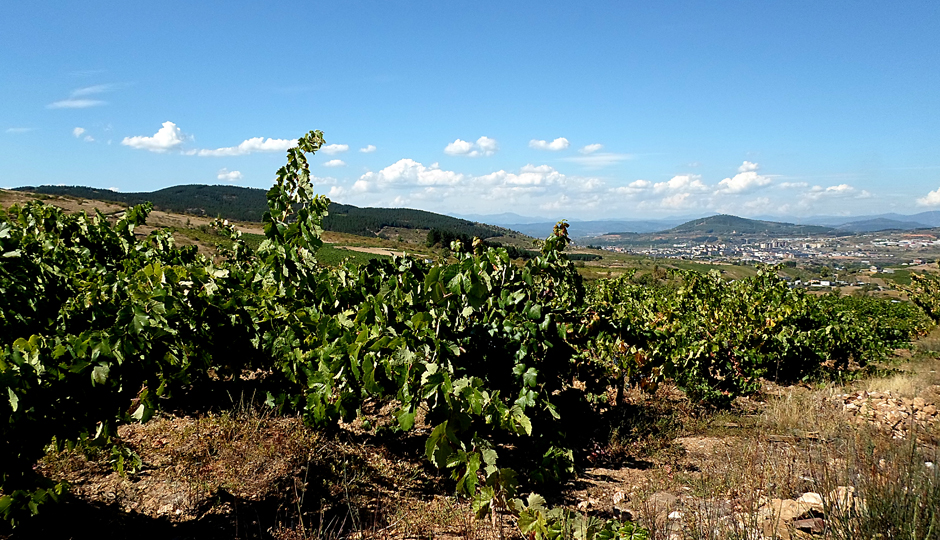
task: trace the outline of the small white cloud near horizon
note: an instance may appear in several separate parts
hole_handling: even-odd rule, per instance
[[[570,145],[569,141],[565,137],[560,137],[550,142],[543,140],[532,139],[529,143],[529,147],[534,149],[552,151],[559,151],[567,149]]]
[[[928,192],[926,196],[916,199],[917,206],[934,207],[940,206],[940,187],[936,190]]]
[[[345,144],[332,144],[321,147],[319,151],[324,154],[330,155],[334,155],[340,153],[348,151],[349,146]]]
[[[597,143],[593,143],[595,144],[590,144],[583,147],[578,151],[582,154],[591,154],[603,148],[603,144]]]
[[[359,149],[359,152],[364,153],[371,153],[377,150],[376,146],[370,144],[365,147]]]
[[[35,130],[35,128],[19,127],[10,127],[5,130],[6,133],[12,134],[25,133],[30,132]]]
[[[87,131],[83,128],[79,127],[75,127],[72,132],[73,136],[77,138],[81,137],[81,135]]]
[[[223,168],[218,171],[217,176],[217,180],[237,181],[243,178],[242,172],[235,170],[230,172],[227,168]]]
[[[214,157],[237,156],[246,155],[258,152],[272,152],[285,151],[297,145],[297,141],[293,139],[276,139],[260,137],[255,137],[246,140],[236,146],[219,148],[213,150],[205,149],[185,151],[184,154],[189,155],[195,155],[201,157]]]
[[[499,149],[498,142],[494,139],[482,135],[475,143],[458,139],[446,146],[444,152],[449,155],[470,157],[491,156],[495,154]]]
[[[323,164],[324,167],[341,167],[346,165],[347,164],[343,161],[339,159],[334,159],[328,161],[324,163]]]
[[[738,169],[738,174],[730,178],[726,178],[719,182],[716,194],[724,193],[729,194],[735,194],[748,192],[771,183],[771,178],[758,174],[759,165],[756,163],[745,161]]]
[[[178,146],[184,142],[184,138],[180,128],[176,126],[173,122],[168,121],[163,123],[161,129],[152,137],[141,136],[125,137],[120,144],[133,148],[146,150],[157,153],[163,153]]]

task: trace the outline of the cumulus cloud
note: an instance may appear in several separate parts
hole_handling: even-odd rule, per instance
[[[352,188],[354,192],[368,192],[393,186],[452,186],[464,179],[464,175],[459,173],[440,169],[436,163],[429,167],[411,159],[402,159],[378,172],[368,172],[361,176],[354,184]]]
[[[689,199],[692,194],[687,192],[679,193],[663,198],[660,204],[663,208],[678,209],[694,206]]]
[[[473,143],[459,139],[458,139],[451,143],[445,147],[444,152],[450,155],[466,155],[471,151],[473,147]]]
[[[348,151],[349,146],[345,144],[330,144],[320,148],[319,152],[329,155],[333,155],[344,152]]]
[[[167,121],[163,123],[161,129],[154,135],[150,137],[144,136],[125,137],[120,144],[133,148],[146,150],[158,153],[163,153],[169,150],[177,147],[184,142],[184,138],[180,129],[172,122]]]
[[[79,127],[75,127],[72,132],[74,137],[79,138],[86,130],[83,128]]]
[[[653,184],[649,181],[643,179],[639,179],[630,183],[626,186],[620,186],[610,189],[611,193],[617,195],[622,195],[631,196],[636,195],[650,191]]]
[[[339,159],[333,159],[323,163],[323,166],[328,167],[341,167],[346,165],[347,164],[343,161]]]
[[[359,152],[364,153],[371,153],[377,150],[376,146],[370,144],[365,147],[359,149]]]
[[[444,152],[449,155],[472,157],[491,156],[495,154],[498,150],[498,144],[496,140],[482,135],[475,143],[458,139],[446,146]]]
[[[682,191],[693,192],[703,192],[708,190],[707,186],[701,181],[701,175],[687,174],[685,175],[677,175],[667,181],[653,184],[653,191],[657,193]]]
[[[240,171],[230,171],[226,168],[223,168],[218,171],[217,175],[217,179],[221,180],[234,181],[242,179],[243,175]]]
[[[597,143],[593,143],[595,144],[590,144],[583,147],[578,151],[582,154],[591,154],[603,148],[603,144]]]
[[[745,161],[738,169],[738,174],[730,178],[726,178],[719,182],[717,193],[723,193],[736,194],[749,192],[757,188],[765,186],[771,183],[770,177],[758,175],[759,164]]]
[[[260,137],[256,137],[245,140],[237,146],[218,148],[213,150],[205,149],[184,152],[188,155],[194,155],[203,157],[238,156],[261,152],[278,152],[285,151],[297,145],[297,141],[293,139],[276,139]]]
[[[529,143],[529,147],[535,149],[553,151],[559,151],[567,149],[570,145],[569,141],[565,138],[561,137],[550,142],[543,140],[532,139]]]
[[[938,190],[928,192],[926,196],[917,199],[916,203],[920,206],[935,207],[940,206],[940,188],[936,189]]]
[[[513,173],[502,170],[476,177],[478,181],[491,185],[518,186],[536,186],[559,185],[565,182],[566,177],[552,167],[547,165],[537,165],[527,164],[521,168],[519,173]]]
[[[744,161],[742,165],[738,168],[738,172],[741,173],[756,171],[759,169],[759,165],[757,163],[746,161]]]
[[[807,195],[812,198],[816,199],[824,197],[843,197],[855,195],[857,191],[853,186],[844,183],[837,185],[831,186],[824,188],[818,185],[813,186],[810,190]]]

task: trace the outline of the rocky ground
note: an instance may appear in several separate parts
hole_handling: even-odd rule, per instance
[[[937,472],[940,391],[939,360],[923,354],[893,375],[843,385],[780,387],[769,385],[761,397],[739,400],[731,411],[705,413],[690,406],[679,391],[663,387],[654,395],[630,391],[608,441],[587,450],[583,471],[561,490],[544,493],[549,503],[601,518],[629,519],[643,524],[653,539],[732,538],[848,538],[861,527],[858,516],[892,504],[919,504],[910,498],[926,485],[940,499],[940,476]],[[49,454],[38,466],[46,476],[69,480],[72,495],[60,506],[44,508],[37,521],[14,532],[10,538],[232,538],[500,538],[520,536],[509,514],[494,522],[473,520],[468,503],[449,498],[448,483],[422,460],[422,435],[380,440],[353,424],[328,434],[307,429],[297,418],[274,417],[244,399],[233,411],[167,414],[144,425],[122,426],[120,440],[140,458],[88,448]],[[926,479],[927,484],[905,485],[901,478]],[[75,528],[82,521],[94,527]]]

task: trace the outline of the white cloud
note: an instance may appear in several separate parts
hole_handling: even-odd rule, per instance
[[[181,130],[172,122],[167,121],[163,123],[161,129],[152,137],[141,136],[125,137],[120,144],[137,149],[141,149],[159,153],[165,152],[178,146],[184,142],[184,140]]]
[[[719,182],[717,193],[735,194],[748,192],[771,183],[771,178],[758,174],[759,164],[746,161],[738,168],[738,173],[734,177],[726,178]]]
[[[217,175],[217,179],[221,180],[234,181],[242,179],[243,175],[240,171],[230,171],[226,168],[223,168],[218,171]]]
[[[789,189],[801,188],[805,188],[809,186],[809,184],[805,182],[784,182],[779,184],[778,184],[780,188]]]
[[[494,154],[498,151],[498,144],[496,140],[485,136],[482,136],[477,140],[476,145],[485,156],[490,156]]]
[[[83,139],[83,141],[88,142],[93,142],[96,140],[90,135],[86,135]]]
[[[940,206],[940,189],[939,187],[936,191],[931,191],[924,197],[920,198],[916,201],[919,206],[924,206],[933,207]]]
[[[519,173],[512,173],[502,170],[477,177],[478,180],[491,185],[514,186],[537,186],[556,185],[563,184],[566,179],[565,175],[559,172],[550,166],[544,165],[537,166],[529,164],[520,169]]]
[[[475,143],[458,139],[446,146],[444,152],[449,155],[457,155],[469,157],[491,156],[495,154],[499,148],[496,140],[482,135]]]
[[[542,204],[539,207],[540,209],[545,210],[556,210],[569,209],[571,206],[571,198],[565,194],[561,194],[556,200]]]
[[[686,192],[684,193],[679,193],[663,198],[660,204],[662,207],[676,209],[694,206],[689,199],[691,197],[691,193]]]
[[[107,189],[113,192],[118,192],[121,190],[117,187],[109,187]]]
[[[56,101],[47,105],[48,109],[60,109],[69,108],[73,109],[80,108],[88,108],[107,104],[106,100],[90,99],[86,97],[108,92],[118,89],[127,85],[111,84],[99,84],[75,89],[70,94],[68,99]]]
[[[473,147],[473,143],[459,139],[458,139],[451,143],[445,147],[444,152],[450,155],[465,155],[469,153]]]
[[[47,109],[70,109],[87,108],[104,105],[108,102],[100,100],[88,99],[70,99],[72,98],[54,102],[47,105]]]
[[[557,138],[551,142],[548,142],[544,140],[531,139],[529,143],[529,147],[535,149],[553,151],[558,151],[567,149],[570,144],[566,138],[560,137],[562,138]]]
[[[118,86],[113,84],[103,84],[99,85],[95,85],[76,89],[71,92],[71,97],[73,98],[82,96],[93,95],[108,92],[118,88]]]
[[[333,159],[323,163],[323,166],[328,167],[341,167],[346,165],[347,164],[343,161],[339,159]]]
[[[693,191],[702,192],[708,189],[702,182],[700,175],[690,174],[684,175],[677,175],[665,182],[661,182],[653,184],[653,189],[655,193],[682,191]]]
[[[632,159],[633,156],[628,154],[608,153],[595,153],[593,154],[563,158],[564,161],[577,163],[591,169],[597,169],[612,165],[627,160]]]
[[[79,138],[86,130],[83,128],[79,127],[75,127],[72,132],[74,137]]]
[[[359,149],[359,152],[364,153],[371,153],[375,151],[376,151],[376,146],[370,144],[365,147]]]
[[[345,144],[330,144],[320,148],[319,152],[329,155],[333,155],[344,152],[348,151],[349,146]]]
[[[205,149],[186,151],[186,155],[195,155],[203,157],[237,156],[260,152],[276,152],[285,151],[297,145],[297,141],[293,139],[276,139],[260,137],[255,137],[244,141],[236,146],[219,148],[212,150]]]
[[[597,143],[593,143],[595,144],[590,144],[583,147],[579,150],[580,153],[585,154],[591,154],[603,148],[603,144]]]
[[[370,192],[376,189],[382,189],[392,186],[453,186],[465,178],[463,174],[441,169],[435,166],[427,167],[422,164],[411,159],[402,159],[378,172],[369,172],[363,175],[354,183],[352,190],[358,192]]]
[[[36,130],[34,129],[36,128],[19,127],[6,128],[5,132],[11,134],[25,133]]]
[[[738,172],[741,173],[756,171],[759,169],[759,164],[747,161],[744,161],[742,165],[738,168]]]
[[[630,196],[648,192],[651,190],[653,184],[650,181],[639,179],[630,183],[626,186],[621,186],[613,188],[610,190],[612,194],[619,195],[625,195]]]

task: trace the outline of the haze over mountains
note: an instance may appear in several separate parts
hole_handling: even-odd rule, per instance
[[[800,217],[776,216],[760,216],[752,219],[775,223],[790,223],[796,225],[814,225],[831,228],[846,232],[875,232],[883,230],[912,230],[922,228],[940,227],[940,211],[928,211],[912,215],[903,215],[895,213],[863,216],[822,216]],[[569,220],[569,234],[575,238],[589,238],[615,232],[646,233],[662,232],[687,222],[707,216],[686,216],[658,219],[616,220],[603,220],[589,221]],[[528,217],[510,213],[491,215],[459,215],[465,219],[502,226],[535,237],[543,237],[551,233],[553,227],[557,221],[550,218]]]
[[[750,219],[724,215],[700,216],[682,216],[660,219],[569,221],[569,233],[573,238],[588,239],[611,233],[658,233],[712,223],[731,227],[739,232],[754,231],[783,234],[822,233],[827,227],[832,233],[873,232],[884,230],[910,230],[940,226],[940,210],[908,215],[892,213],[867,216],[818,216],[795,218],[772,216]],[[266,208],[266,190],[222,185],[180,185],[152,192],[128,193],[77,186],[46,186],[17,188],[18,190],[55,195],[62,195],[135,204],[147,200],[173,211],[248,221],[259,221]],[[449,216],[421,210],[380,208],[365,208],[333,203],[326,226],[353,233],[366,233],[386,227],[459,229],[462,233],[476,235],[491,231],[490,226],[480,230],[474,225],[483,224],[510,229],[536,238],[548,236],[558,219],[518,215],[514,213],[459,215]]]

